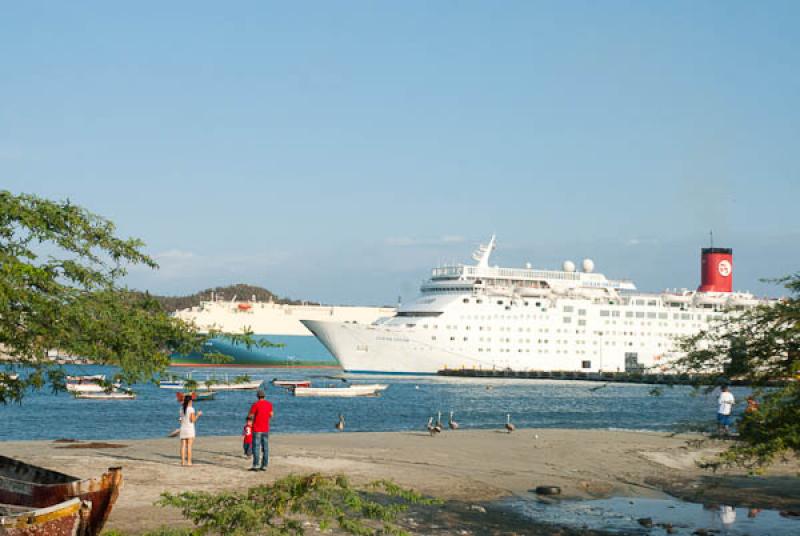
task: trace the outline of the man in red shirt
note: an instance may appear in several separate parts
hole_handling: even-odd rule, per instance
[[[253,421],[252,431],[253,433],[253,465],[249,471],[265,471],[268,465],[269,451],[268,437],[270,420],[273,415],[273,405],[265,399],[265,394],[264,390],[260,389],[256,392],[258,400],[251,406],[248,417],[252,417]]]

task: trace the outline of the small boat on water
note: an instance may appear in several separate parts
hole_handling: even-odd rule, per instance
[[[105,375],[94,375],[92,376],[67,376],[67,380],[66,387],[67,391],[74,393],[94,393],[105,392],[108,388],[107,384],[105,384]],[[119,383],[115,383],[111,386],[117,390],[122,385]]]
[[[289,389],[300,387],[308,388],[312,386],[311,380],[289,380],[287,379],[283,380],[275,378],[271,381],[272,385]]]
[[[356,384],[345,387],[297,387],[292,389],[293,395],[303,397],[353,397],[378,396],[380,392],[388,388],[388,384]]]
[[[5,504],[0,504],[0,535],[7,536],[73,536],[86,534],[81,529],[91,512],[91,503],[74,498],[56,504],[48,507],[36,508]]]
[[[238,383],[234,382],[224,382],[220,383],[214,382],[208,384],[213,391],[232,390],[256,390],[260,388],[263,382],[261,381],[250,381],[246,382],[242,382]],[[203,385],[206,385],[205,381]]]
[[[92,381],[97,382],[101,382],[106,380],[106,376],[102,374],[96,375],[70,375],[66,376],[66,382],[79,382],[84,381],[88,382]]]
[[[51,531],[7,532],[8,534],[47,535],[76,534],[90,536],[99,535],[116,501],[122,482],[122,470],[119,466],[110,468],[98,478],[81,479],[0,455],[0,503],[13,506],[15,508],[24,507],[29,512],[28,517],[43,509],[54,507],[72,499],[76,500],[79,508],[81,500],[91,505],[91,511],[82,516],[80,530],[75,532]],[[55,516],[65,514],[57,508],[51,512]],[[0,526],[7,531],[14,526]]]
[[[197,401],[201,401],[214,400],[216,393],[213,391],[195,391],[187,393],[183,392],[179,392],[175,393],[178,402],[181,404],[186,396],[191,396],[192,400]]]
[[[213,376],[209,376],[202,380],[194,379],[189,375],[185,379],[175,378],[159,381],[159,387],[163,389],[182,389],[193,388],[186,385],[190,383],[193,385],[202,386],[212,391],[233,390],[258,390],[264,381],[259,380],[251,380],[246,376],[239,376],[231,379],[226,375],[221,378]]]
[[[74,394],[75,398],[80,399],[103,400],[132,400],[136,399],[136,394],[131,391],[115,389],[109,392],[102,391],[100,392],[78,392]]]

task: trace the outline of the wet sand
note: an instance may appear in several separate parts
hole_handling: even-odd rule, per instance
[[[706,441],[701,445],[689,444],[700,436],[672,436],[664,433],[587,430],[524,429],[509,434],[498,430],[469,430],[447,431],[433,438],[427,432],[351,433],[272,435],[269,472],[248,472],[249,460],[243,457],[240,437],[199,437],[196,441],[194,467],[180,467],[177,439],[111,440],[102,442],[64,443],[37,441],[0,443],[2,454],[81,477],[95,476],[109,466],[122,465],[125,484],[107,526],[134,533],[166,524],[185,525],[178,511],[153,506],[162,491],[242,489],[292,473],[322,472],[345,474],[358,483],[387,478],[430,495],[464,505],[463,511],[472,511],[468,506],[526,493],[540,485],[561,486],[563,498],[594,498],[614,496],[664,497],[665,490],[684,498],[712,502],[773,508],[800,508],[800,484],[796,478],[800,465],[795,461],[774,466],[759,478],[749,477],[741,470],[713,473],[698,468],[695,462],[712,456],[726,445],[720,441]]]

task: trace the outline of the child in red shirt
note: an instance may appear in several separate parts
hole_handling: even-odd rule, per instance
[[[243,447],[245,456],[252,456],[253,452],[252,448],[253,446],[253,439],[252,432],[253,418],[250,416],[248,416],[243,431]]]

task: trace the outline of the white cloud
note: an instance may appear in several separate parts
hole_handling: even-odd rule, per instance
[[[628,246],[651,245],[658,245],[659,241],[657,239],[653,238],[634,237],[629,239],[624,243]]]

